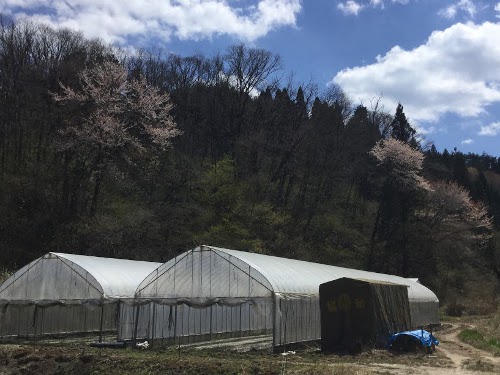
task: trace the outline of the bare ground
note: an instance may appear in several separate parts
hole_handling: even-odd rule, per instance
[[[426,357],[430,359],[445,359],[450,360],[448,364],[442,363],[438,366],[422,366],[418,367],[401,364],[392,364],[386,363],[364,366],[367,370],[377,371],[377,369],[383,369],[386,373],[400,375],[404,374],[447,375],[466,375],[490,373],[500,374],[500,357],[496,357],[488,352],[477,349],[463,342],[458,338],[458,334],[465,329],[475,328],[474,324],[447,324],[448,327],[436,334],[441,344],[436,348],[436,352]]]
[[[460,341],[457,335],[461,330],[474,327],[473,323],[455,323],[447,325],[445,329],[436,334],[441,343],[432,355],[420,352],[415,353],[397,354],[381,350],[374,350],[355,356],[325,356],[313,347],[304,352],[291,353],[287,356],[270,354],[269,348],[271,340],[270,336],[249,337],[241,339],[231,339],[215,342],[185,345],[180,348],[172,347],[165,349],[154,348],[142,351],[127,349],[90,349],[86,343],[67,343],[63,345],[59,343],[51,343],[24,345],[0,345],[0,375],[23,374],[138,374],[328,374],[352,375],[357,374],[422,374],[435,375],[500,373],[500,358],[481,350],[476,349]]]

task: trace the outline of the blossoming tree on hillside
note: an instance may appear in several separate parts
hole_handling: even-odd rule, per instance
[[[170,114],[172,107],[168,94],[159,92],[157,88],[148,85],[144,77],[132,80],[128,78],[127,70],[121,65],[113,62],[106,62],[93,68],[85,70],[80,76],[80,89],[75,89],[61,84],[62,94],[54,94],[55,101],[61,103],[69,113],[65,126],[60,132],[61,138],[58,146],[64,153],[68,164],[80,171],[80,179],[93,182],[93,189],[90,207],[90,216],[95,214],[99,195],[104,177],[111,164],[118,166],[133,164],[135,159],[146,155],[155,149],[166,150],[170,145],[171,139],[180,134]],[[70,189],[66,188],[66,196]],[[70,194],[77,193],[73,190]]]
[[[406,276],[415,271],[411,267],[417,267],[433,259],[437,261],[448,262],[449,257],[457,258],[473,254],[473,250],[483,248],[491,236],[492,222],[483,203],[473,201],[468,191],[454,183],[440,181],[428,182],[421,174],[423,166],[424,156],[420,151],[401,141],[391,138],[379,141],[369,153],[375,158],[381,178],[381,184],[379,190],[378,206],[370,243],[367,261],[367,268],[385,272],[394,272]]]

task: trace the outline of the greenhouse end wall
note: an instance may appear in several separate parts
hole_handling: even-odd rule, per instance
[[[120,339],[147,338],[154,340],[190,340],[248,335],[268,334],[272,331],[274,306],[272,289],[267,280],[257,271],[236,257],[202,248],[198,248],[181,255],[162,265],[143,281],[137,290],[135,302],[137,306],[130,306],[122,311],[119,321],[118,335]]]
[[[102,333],[107,333],[109,337],[116,339],[117,329],[117,320],[124,304],[134,300],[134,294],[139,283],[156,268],[162,264],[156,263],[58,253],[48,253],[25,266],[9,277],[0,287],[0,340],[23,339],[39,339],[50,336],[58,337],[62,336],[100,333],[98,338],[102,340]]]
[[[410,300],[409,304],[410,308],[411,322],[412,328],[418,328],[423,325],[426,326],[426,325],[439,323],[439,302],[435,301],[418,301],[418,302]]]

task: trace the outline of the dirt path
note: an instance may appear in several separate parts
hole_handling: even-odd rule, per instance
[[[489,353],[475,348],[461,341],[458,337],[458,335],[462,330],[467,329],[475,328],[474,324],[454,324],[448,329],[441,332],[440,339],[442,343],[439,347],[441,352],[451,359],[456,369],[461,369],[470,367],[480,369],[484,371],[490,370],[493,372],[500,373],[500,358],[496,357]]]
[[[458,334],[465,329],[475,328],[474,324],[466,323],[446,324],[447,328],[435,333],[441,344],[436,348],[436,352],[431,355],[422,356],[417,359],[412,355],[399,357],[386,358],[386,351],[375,351],[367,362],[351,363],[350,365],[365,371],[398,375],[412,374],[433,375],[472,375],[490,373],[500,373],[500,357],[496,357],[489,353],[475,348],[463,342],[458,338]],[[185,347],[191,347],[199,349],[225,348],[242,352],[270,347],[272,340],[272,336],[258,336],[245,339],[228,339],[215,342],[210,342],[186,345]],[[290,356],[291,363],[301,364],[300,354]]]
[[[402,375],[456,375],[500,374],[500,358],[461,342],[457,335],[464,329],[475,328],[473,323],[455,323],[435,334],[441,343],[431,356],[423,352],[404,354],[396,354],[381,350],[367,351],[355,356],[329,356],[321,355],[317,348],[304,351],[289,352],[287,356],[270,354],[272,336],[264,336],[237,338],[201,343],[183,345],[178,354],[176,350],[153,350],[139,351],[106,349],[100,350],[90,348],[85,343],[63,347],[48,345],[8,345],[0,346],[0,375],[23,373],[37,375],[54,373],[56,369],[62,369],[68,373],[82,373],[83,369],[95,368],[95,373],[134,373],[135,369],[148,364],[152,373],[164,373],[173,366],[192,366],[203,369],[207,366],[221,366],[228,369],[244,366],[250,368],[267,369],[261,373],[275,373],[276,366],[287,367],[286,373],[293,374],[311,370],[316,374],[329,373],[334,368],[333,373],[340,373],[366,375],[371,374]],[[214,373],[221,373],[217,367]],[[202,374],[203,370],[193,371]],[[266,372],[269,368],[275,370]]]
[[[488,373],[493,373],[500,374],[500,358],[494,356],[487,352],[475,348],[463,342],[457,336],[463,329],[474,328],[473,324],[453,324],[448,328],[440,331],[435,335],[441,341],[434,354],[426,357],[430,360],[435,358],[436,360],[449,359],[449,365],[436,367],[431,364],[428,366],[410,366],[399,364],[389,364],[383,363],[364,366],[360,366],[371,371],[378,372],[384,372],[397,375],[409,374],[436,375],[476,375]]]
[[[352,362],[350,366],[358,368],[362,371],[400,375],[411,374],[434,375],[472,375],[490,373],[500,373],[500,357],[495,357],[488,352],[482,351],[460,341],[458,335],[463,329],[475,328],[473,324],[448,324],[446,328],[436,333],[441,344],[436,348],[436,352],[431,355],[422,355],[417,358],[413,355],[389,357],[386,351],[374,351],[366,362],[360,358],[360,363]],[[225,348],[237,351],[244,351],[269,348],[272,341],[272,336],[258,336],[245,339],[231,339],[187,345],[197,349]],[[300,354],[290,356],[290,364],[302,364]],[[335,367],[334,363],[329,364]]]

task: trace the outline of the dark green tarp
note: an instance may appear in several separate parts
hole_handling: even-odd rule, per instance
[[[321,323],[321,344],[323,352],[344,351],[342,350],[355,351],[364,346],[384,345],[392,334],[410,328],[410,315],[407,286],[374,281],[345,278],[340,278],[320,285],[319,289],[320,295]]]

